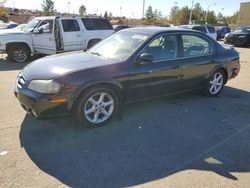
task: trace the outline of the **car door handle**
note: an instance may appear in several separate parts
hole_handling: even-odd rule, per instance
[[[81,37],[81,34],[77,34],[77,37]]]

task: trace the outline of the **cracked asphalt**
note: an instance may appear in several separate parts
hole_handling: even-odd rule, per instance
[[[7,61],[4,54],[0,58],[0,187],[126,187],[182,187],[186,188],[203,187],[212,187],[217,188],[221,187],[250,188],[250,182],[250,52],[250,48],[237,48],[241,56],[241,70],[238,77],[228,82],[220,97],[212,98],[207,98],[196,92],[170,97],[136,103],[125,106],[120,117],[115,119],[107,125],[99,128],[89,129],[81,127],[70,117],[36,120],[25,113],[14,96],[13,89],[15,78],[24,65]]]

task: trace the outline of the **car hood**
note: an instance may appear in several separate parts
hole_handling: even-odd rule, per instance
[[[26,32],[19,29],[1,29],[0,31],[0,35],[9,35],[24,34],[31,34],[28,32]]]
[[[79,52],[75,52],[65,53],[49,56],[39,59],[26,66],[21,72],[22,76],[29,81],[36,79],[44,79],[46,80],[51,79],[73,72],[92,68],[106,65],[116,63],[117,61],[109,59],[105,59],[101,57],[80,51]]]
[[[244,32],[230,32],[232,33],[228,33],[227,36],[232,36],[245,35],[249,35],[250,33]]]

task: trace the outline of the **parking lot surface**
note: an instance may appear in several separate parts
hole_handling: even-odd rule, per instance
[[[157,99],[128,105],[123,108],[121,116],[115,119],[106,126],[89,129],[81,127],[70,117],[36,120],[25,113],[13,95],[13,86],[16,76],[25,65],[7,61],[3,55],[0,60],[0,187],[118,187],[136,186],[149,187],[228,187],[250,187],[250,59],[250,48],[237,48],[241,56],[241,70],[238,77],[228,82],[221,96],[214,98],[205,97],[198,93],[190,93],[178,96]]]

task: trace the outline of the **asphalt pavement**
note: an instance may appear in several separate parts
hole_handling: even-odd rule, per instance
[[[238,77],[228,82],[220,96],[213,98],[204,96],[197,92],[136,103],[125,106],[122,111],[122,115],[105,126],[97,128],[84,128],[76,123],[72,118],[68,117],[37,120],[26,114],[14,96],[13,87],[16,76],[25,65],[7,61],[3,55],[0,60],[0,187],[126,187],[130,186],[149,187],[216,187],[241,187],[250,188],[250,182],[250,56],[250,48],[237,48],[241,56],[241,70]]]

